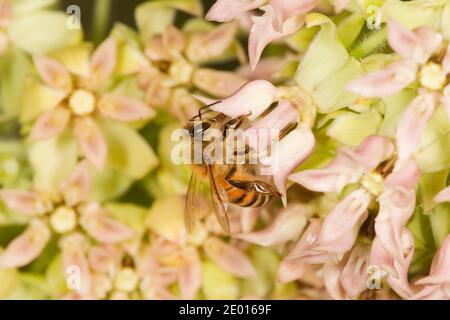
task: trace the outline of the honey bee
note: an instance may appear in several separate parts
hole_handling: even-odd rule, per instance
[[[202,164],[192,164],[193,172],[191,176],[188,188],[185,206],[185,216],[186,226],[189,231],[192,230],[197,219],[196,210],[198,205],[202,181],[209,181],[210,197],[212,206],[218,221],[224,231],[230,233],[230,228],[227,213],[224,203],[230,203],[238,205],[242,207],[258,207],[262,206],[268,202],[275,196],[280,196],[272,180],[272,176],[259,175],[259,165],[248,163],[248,158],[252,149],[246,144],[244,150],[238,150],[234,151],[235,155],[240,152],[244,153],[246,160],[244,164],[236,163],[231,164],[217,163],[207,164],[202,161]],[[232,118],[222,113],[213,111],[211,105],[201,108],[199,113],[189,121],[189,124],[185,127],[193,139],[207,133],[208,130],[217,129],[222,132],[224,138],[228,129],[245,129],[249,127],[249,122],[245,116],[236,118]],[[215,141],[202,141],[203,148]]]

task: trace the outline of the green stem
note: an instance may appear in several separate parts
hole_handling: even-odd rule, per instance
[[[95,0],[94,3],[92,22],[92,38],[93,42],[97,44],[101,42],[105,38],[108,27],[110,21],[110,17],[112,2],[111,0]]]
[[[385,28],[379,30],[373,31],[363,40],[355,47],[351,50],[350,54],[356,58],[360,59],[365,57],[381,48],[385,46],[387,42],[387,33]]]

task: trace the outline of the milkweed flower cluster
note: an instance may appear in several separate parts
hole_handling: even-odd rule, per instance
[[[57,10],[58,1],[0,0],[0,298],[11,299],[449,299],[450,272],[450,0],[381,0],[373,1],[331,0],[216,0],[144,1],[135,8],[136,29],[117,22],[107,34],[93,44],[82,29],[69,27],[66,13]],[[185,209],[191,168],[172,159],[177,146],[173,133],[193,118],[204,124],[207,112],[220,114],[232,122],[245,119],[246,126],[242,131],[248,150],[258,155],[258,168],[273,182],[274,198],[262,207],[246,208],[224,201],[230,227],[222,229],[204,189],[195,197],[196,221],[187,231]]]

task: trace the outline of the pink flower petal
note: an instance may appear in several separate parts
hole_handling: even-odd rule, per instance
[[[409,299],[413,300],[450,300],[450,295],[444,290],[446,289],[441,286],[437,285],[433,286],[426,286]]]
[[[33,59],[37,70],[41,78],[46,84],[55,89],[63,91],[69,93],[72,89],[72,82],[70,74],[66,68],[61,63],[54,59],[46,57],[34,57]]]
[[[41,215],[47,213],[51,211],[53,206],[51,201],[38,193],[30,191],[26,191],[5,189],[0,189],[0,197],[5,203],[9,209],[32,216],[37,215]]]
[[[244,207],[246,208],[242,208],[242,210],[240,214],[240,221],[242,232],[246,233],[252,231],[260,215],[260,208]]]
[[[203,245],[204,250],[211,260],[215,262],[219,266],[227,272],[238,277],[247,278],[256,278],[256,271],[252,264],[251,260],[240,250],[233,246],[224,242],[217,238],[208,238]]]
[[[396,135],[399,159],[401,160],[409,158],[418,148],[428,121],[434,113],[436,106],[436,95],[432,93],[422,93],[414,99],[401,116],[397,129]]]
[[[376,233],[381,242],[391,256],[400,262],[403,258],[402,243],[402,239],[401,237],[406,223],[411,216],[415,203],[415,197],[410,192],[403,196],[406,199],[410,199],[409,205],[404,208],[399,208],[395,206],[395,204],[390,203],[389,195],[385,193],[382,195],[386,200],[380,200],[380,209],[377,217],[375,227]],[[402,195],[395,195],[400,198]]]
[[[449,202],[450,202],[450,186],[441,191],[435,196],[434,200],[436,203]]]
[[[357,148],[340,148],[331,163],[321,169],[317,169],[302,171],[291,175],[289,179],[297,183],[302,185],[310,190],[318,192],[333,192],[340,193],[347,184],[358,182],[364,173],[373,170],[382,162],[389,158],[392,154],[394,150],[393,144],[387,139],[381,136],[368,136]]]
[[[394,260],[392,256],[386,250],[378,237],[377,236],[373,239],[372,243],[369,262],[369,265],[379,267],[383,271],[396,277],[398,277],[394,265]]]
[[[400,61],[389,64],[389,66],[382,70],[371,73],[359,79],[354,80],[347,85],[347,90],[358,94],[364,97],[384,97],[392,95],[398,92],[414,81],[416,79],[417,65],[414,63],[407,61]]]
[[[0,268],[13,268],[25,266],[38,257],[44,249],[51,237],[51,233],[48,227],[43,221],[36,219],[31,222],[24,232],[7,245],[6,249],[0,254]]]
[[[92,203],[83,208],[80,223],[86,232],[96,240],[99,242],[109,244],[122,242],[128,240],[133,237],[134,233],[132,229],[108,216],[104,209],[100,207],[97,203]]]
[[[142,276],[158,274],[158,278],[154,280],[160,284],[167,285],[176,282],[178,277],[178,272],[176,267],[170,267],[162,266],[158,260],[167,256],[174,256],[177,258],[183,258],[185,253],[190,252],[190,248],[185,249],[183,252],[180,252],[180,248],[175,244],[153,236],[151,241],[153,241],[151,246],[147,246],[140,252],[137,267],[138,273]]]
[[[319,238],[321,230],[322,225],[320,219],[311,219],[309,225],[291,252],[287,255],[283,261],[289,261],[301,263],[319,264],[324,262],[328,260],[328,256],[324,252],[317,249],[319,244]]]
[[[250,80],[264,80],[271,81],[283,67],[283,66],[293,59],[291,58],[293,57],[287,56],[285,57],[272,57],[262,58],[259,62],[254,70],[252,70],[249,64],[244,65],[238,68],[237,71],[238,74]]]
[[[438,51],[441,46],[443,40],[442,35],[431,28],[427,27],[419,27],[414,32],[418,40],[418,44],[421,48],[423,54],[422,56],[418,55],[418,56],[413,55],[412,59],[418,59],[417,61],[420,63],[424,63],[437,51]]]
[[[10,0],[5,0],[0,2],[0,28],[6,28],[10,25],[12,16],[13,16],[13,8],[12,4]]]
[[[88,200],[90,194],[91,186],[91,181],[88,164],[85,160],[79,164],[66,182],[64,182],[61,188],[65,201],[67,205],[72,207],[84,201]]]
[[[354,149],[355,156],[359,163],[368,171],[374,170],[379,164],[388,159],[393,155],[395,147],[390,140],[382,136],[375,135],[371,135],[364,139],[359,146]]]
[[[318,243],[318,237],[320,230],[320,219],[311,219],[311,224],[305,232],[301,239],[287,257],[281,261],[278,271],[278,281],[282,283],[290,282],[297,279],[301,279],[305,282],[314,284],[320,287],[323,285],[322,280],[318,274],[319,269],[324,262],[329,261],[329,256],[324,252],[315,250]]]
[[[287,179],[290,173],[310,155],[315,145],[315,138],[311,130],[305,126],[301,126],[292,131],[280,141],[272,145],[272,154],[270,157],[270,173],[272,174],[275,185],[280,193],[281,194],[284,206],[286,206],[286,189]]]
[[[216,70],[208,68],[201,68],[196,70],[193,76],[193,85],[197,88],[213,96],[221,98],[230,96],[235,92],[247,82],[246,78],[239,76],[235,72],[227,71]]]
[[[40,116],[35,123],[32,128],[30,134],[30,139],[34,141],[43,140],[51,138],[56,136],[66,128],[70,118],[70,113],[67,109],[60,107],[56,107],[49,110]]]
[[[145,43],[145,47],[144,51],[146,55],[150,60],[157,61],[170,61],[172,57],[171,57],[170,53],[163,43],[163,36],[160,34],[158,34],[153,36]]]
[[[98,273],[107,273],[114,269],[120,261],[121,255],[116,248],[110,246],[100,245],[89,248],[88,259],[89,265],[91,269]]]
[[[401,262],[403,258],[402,243],[402,236],[406,222],[408,221],[414,211],[415,203],[415,196],[413,191],[398,191],[387,190],[379,198],[380,208],[376,221],[375,226],[376,233],[382,244],[393,258]],[[394,201],[406,202],[401,206]]]
[[[74,133],[77,138],[82,152],[89,161],[96,167],[100,169],[104,167],[106,161],[107,155],[107,145],[103,134],[98,126],[94,120],[90,117],[83,117],[77,119],[75,124]]]
[[[390,287],[400,296],[405,299],[410,298],[413,294],[408,279],[408,275],[410,263],[411,263],[414,251],[414,242],[412,234],[406,229],[405,229],[403,237],[405,256],[404,260],[401,262],[394,259],[394,267],[398,276],[388,275],[387,279]],[[405,243],[409,243],[406,246]]]
[[[271,246],[283,244],[289,241],[296,240],[302,232],[307,222],[307,215],[309,211],[305,205],[301,204],[293,204],[281,210],[277,215],[275,219],[267,228],[253,232],[235,235],[237,238],[263,246]]]
[[[429,28],[425,27],[420,28],[415,31],[414,32],[408,29],[400,23],[392,19],[388,19],[388,41],[390,45],[402,58],[422,64],[426,62],[429,58],[438,48],[442,42],[442,36],[438,33]]]
[[[368,277],[367,273],[367,269],[369,265],[369,249],[362,245],[356,245],[352,250],[348,259],[343,269],[340,276],[340,282],[346,296],[351,299],[356,299],[363,292],[367,289],[367,281]]]
[[[318,290],[323,291],[323,287],[324,285],[322,275],[322,265],[318,264],[302,264],[300,263],[296,266],[292,265],[290,270],[287,268],[285,268],[286,273],[284,275],[282,272],[282,267],[284,263],[289,261],[282,261],[279,268],[278,279],[279,282],[284,283],[292,281],[298,279],[307,286],[313,287],[307,291],[311,292],[314,297],[314,291]],[[296,272],[298,276],[294,277]],[[309,296],[306,293],[305,296]],[[296,270],[293,268],[296,267]]]
[[[420,169],[418,164],[414,159],[410,159],[403,162],[398,162],[395,167],[392,173],[386,178],[385,182],[385,186],[392,189],[399,188],[403,188],[407,190],[414,190],[419,180],[420,176]]]
[[[372,197],[365,189],[359,189],[352,192],[337,205],[326,217],[323,223],[320,235],[320,249],[333,253],[342,254],[350,250],[354,243],[358,234],[360,227],[367,217],[367,209]]]
[[[276,14],[276,18],[274,22],[275,24],[275,29],[278,31],[282,31],[282,27],[284,22],[290,18],[296,16],[302,15],[307,13],[311,11],[317,6],[318,0],[299,0],[295,1],[289,0],[271,0],[270,4],[273,8]]]
[[[117,60],[117,45],[116,41],[113,37],[109,37],[102,43],[100,45],[93,54],[91,60],[91,80],[95,87],[97,87],[104,83],[112,74],[116,68]]]
[[[395,171],[386,179],[385,184],[387,188],[380,196],[378,200],[380,207],[378,215],[375,221],[375,231],[380,241],[392,257],[399,261],[403,261],[403,250],[402,237],[406,223],[410,218],[414,211],[416,202],[415,192],[414,188],[420,178],[418,165],[414,160],[410,160],[400,168]]]
[[[172,89],[169,85],[167,81],[167,77],[163,76],[158,76],[153,78],[148,87],[146,91],[145,102],[151,107],[160,107],[164,106],[168,104],[172,94]]]
[[[266,0],[217,0],[214,4],[210,9],[206,15],[206,19],[210,21],[227,22],[231,21],[239,16],[243,13],[257,8],[265,4]]]
[[[276,95],[276,89],[270,82],[263,80],[256,80],[247,83],[243,86],[231,96],[212,106],[211,107],[212,110],[223,113],[233,118],[245,115],[249,115],[249,119],[255,119],[269,107],[274,102]]]
[[[301,278],[306,273],[309,266],[303,260],[299,259],[300,260],[283,260],[280,264],[278,270],[277,280],[281,283],[287,283]]]
[[[177,53],[182,52],[186,45],[186,40],[184,35],[182,31],[181,31],[173,25],[169,23],[164,31],[162,35],[162,44],[170,53],[175,52]]]
[[[152,271],[152,279],[154,283],[161,287],[166,287],[171,285],[176,282],[181,280],[180,274],[185,271],[178,270],[174,267],[164,267],[158,266],[156,270]],[[191,284],[198,283],[198,275],[201,274],[201,267],[197,252],[191,251],[192,248],[185,249],[183,254],[185,255],[182,270],[186,270],[186,273],[191,272],[191,274],[186,274],[193,280]],[[197,285],[191,285],[191,287],[186,289],[182,295],[187,297],[192,296]],[[191,254],[192,256],[187,257],[188,254]]]
[[[138,274],[142,275],[142,276],[154,273],[157,270],[161,267],[158,261],[158,255],[155,251],[153,247],[144,247],[146,248],[142,250],[142,252],[139,256],[139,262],[137,266],[137,270]],[[106,251],[105,256],[105,258],[109,259],[108,256],[109,255]],[[177,276],[175,274],[175,280],[173,281],[176,281]],[[109,260],[104,260],[107,261]]]
[[[200,258],[196,249],[194,248],[186,248],[183,255],[184,257],[185,263],[179,272],[179,284],[182,298],[190,300],[195,298],[197,291],[201,288],[202,274],[202,267]]]
[[[156,79],[161,78],[161,75],[159,69],[158,69],[152,65],[148,66],[140,69],[138,73],[137,72],[137,77],[136,82],[139,88],[143,91],[147,90],[151,84]]]
[[[223,24],[208,32],[200,32],[192,35],[188,44],[186,55],[192,62],[196,62],[198,63],[217,58],[224,54],[226,50],[230,47],[235,40],[235,36],[238,28],[238,23],[233,22]]]
[[[333,159],[331,163],[321,169],[316,169],[301,171],[293,174],[289,176],[289,179],[301,185],[310,190],[317,192],[335,192],[339,193],[347,184],[358,182],[364,173],[363,169],[355,158],[353,152],[346,148],[338,150],[337,156]]]
[[[408,298],[412,296],[412,292],[408,280],[408,271],[414,252],[414,240],[412,234],[405,228],[402,235],[402,256],[401,260],[395,260],[386,249],[378,237],[375,238],[372,245],[370,257],[370,266],[376,266],[387,272],[387,279],[390,286],[395,292],[403,298]]]
[[[248,47],[251,69],[254,70],[258,62],[265,47],[271,42],[275,40],[292,34],[301,28],[305,21],[303,16],[292,17],[286,21],[283,21],[278,31],[273,28],[277,25],[277,15],[274,9],[271,5],[263,6],[264,14],[261,16],[252,16],[253,25],[251,31],[250,31]]]
[[[237,17],[236,20],[238,21],[240,29],[246,32],[247,33],[249,33],[253,24],[252,19],[253,11],[246,11]]]
[[[109,118],[115,120],[126,122],[143,120],[151,118],[155,116],[155,111],[142,102],[136,99],[131,98],[124,96],[118,96],[110,94],[106,94],[102,96],[99,102],[99,109],[101,113],[104,117]]]
[[[346,298],[345,294],[344,289],[341,284],[340,280],[343,264],[344,263],[336,264],[330,260],[324,265],[323,272],[324,283],[327,291],[332,298],[336,300],[343,300]]]
[[[64,274],[66,277],[68,288],[74,293],[80,295],[80,299],[86,299],[90,292],[92,283],[92,278],[85,252],[86,240],[82,234],[75,233],[67,236],[60,240],[60,244],[62,251],[62,258],[64,269]]]
[[[429,276],[421,279],[417,281],[416,284],[424,285],[422,284],[431,285],[446,285],[450,284],[450,235],[448,235],[443,243],[441,247],[434,257],[432,263]]]
[[[404,26],[400,23],[393,19],[388,19],[388,41],[391,47],[403,58],[408,59],[412,59],[413,55],[421,53],[423,52],[414,52],[420,50],[420,48],[418,45],[418,40],[414,32],[410,30]]]
[[[299,113],[290,102],[283,100],[279,102],[277,107],[266,116],[260,120],[256,121],[249,129],[247,129],[244,135],[248,140],[249,145],[254,149],[259,150],[265,148],[272,143],[273,139],[277,138],[282,130],[292,123],[297,123],[299,120]]]

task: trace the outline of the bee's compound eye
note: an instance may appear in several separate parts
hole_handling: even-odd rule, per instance
[[[189,131],[192,137],[200,136],[204,134],[204,132],[210,128],[211,126],[211,124],[207,122],[201,122],[196,124],[189,129]]]

